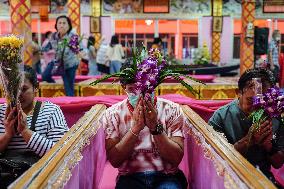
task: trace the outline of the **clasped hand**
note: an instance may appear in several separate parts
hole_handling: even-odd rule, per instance
[[[153,104],[152,104],[150,95],[146,94],[145,98],[144,100],[142,96],[141,95],[136,106],[133,112],[133,116],[134,124],[132,128],[132,129],[135,133],[139,133],[140,131],[144,129],[145,125],[151,130],[154,131],[158,122],[157,115],[157,111]]]
[[[20,133],[27,129],[27,116],[23,111],[19,102],[16,107],[11,108],[13,107],[8,106],[6,110],[4,120],[5,134],[9,136],[10,137],[14,136],[17,133],[15,132]],[[16,125],[17,132],[15,129],[15,123]]]
[[[251,142],[254,144],[260,145],[262,147],[267,151],[270,151],[272,147],[272,141],[271,143],[273,133],[272,130],[272,121],[270,120],[264,120],[260,125],[260,126],[259,130],[254,130],[252,135]]]

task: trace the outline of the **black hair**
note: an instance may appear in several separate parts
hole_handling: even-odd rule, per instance
[[[117,35],[113,35],[111,39],[110,46],[112,47],[116,45],[117,44],[119,44],[118,36]]]
[[[59,15],[56,19],[55,28],[58,32],[57,26],[58,20],[62,18],[65,18],[66,19],[69,26],[69,30],[68,28],[67,34],[69,34],[71,32],[72,28],[72,24],[71,20],[68,16],[62,15],[60,17]]]
[[[122,71],[127,68],[132,68],[133,60],[134,59],[130,57],[129,59],[128,57],[122,65],[120,69],[120,71]],[[135,83],[134,78],[127,78],[121,77],[119,78],[121,85],[124,85],[131,84]]]
[[[89,36],[87,44],[87,48],[91,47],[89,46],[94,46],[95,44],[95,37],[91,36]]]
[[[158,44],[162,43],[162,39],[159,37],[155,37],[153,43],[154,44]]]
[[[38,84],[37,75],[35,71],[32,67],[28,65],[24,65],[24,70],[25,78],[29,80],[33,86],[34,88],[38,88],[39,87]]]
[[[269,84],[271,87],[275,85],[275,78],[272,72],[269,70],[262,68],[256,68],[252,69],[249,69],[244,72],[239,79],[238,84],[238,88],[241,92],[247,86],[252,79],[253,78],[261,78],[262,85],[263,84]]]
[[[45,38],[48,38],[49,35],[53,33],[51,31],[47,31],[45,34]]]

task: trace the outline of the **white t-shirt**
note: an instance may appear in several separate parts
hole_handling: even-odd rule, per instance
[[[123,62],[124,52],[124,51],[121,44],[116,44],[116,45],[112,47],[110,45],[107,50],[107,54],[106,54],[108,59],[112,61],[116,61]]]

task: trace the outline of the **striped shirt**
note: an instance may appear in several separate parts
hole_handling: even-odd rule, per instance
[[[68,127],[63,114],[60,107],[50,102],[45,101],[39,112],[38,117],[35,126],[35,131],[31,137],[28,143],[26,143],[21,135],[17,135],[13,136],[6,149],[7,150],[32,151],[34,152],[41,157],[54,146],[55,143],[61,139],[64,134],[68,131]],[[4,121],[5,113],[7,105],[5,104],[0,106],[0,134],[6,133],[3,122]],[[29,128],[31,127],[32,115],[27,115],[27,123]]]
[[[171,173],[176,171],[177,167],[170,164],[162,159],[155,144],[155,142],[147,126],[145,126],[143,130],[139,134],[138,139],[136,143],[133,151],[129,159],[123,162],[123,163],[119,168],[119,174],[123,175],[131,173],[149,171],[162,171],[166,173]],[[105,131],[105,135],[106,139],[117,138],[122,139],[126,134],[129,130],[133,124],[132,113],[126,100],[118,103],[107,109],[100,119],[99,123],[103,127]],[[168,137],[180,137],[184,138],[183,129],[186,124],[186,119],[179,105],[175,103],[161,98],[157,98],[156,108],[158,113],[157,117],[159,122],[164,126],[164,130]]]

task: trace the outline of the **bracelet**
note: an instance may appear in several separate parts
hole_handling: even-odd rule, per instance
[[[138,134],[135,134],[132,130],[132,128],[129,129],[129,130],[134,136],[138,137]]]

